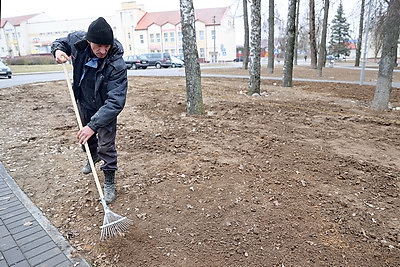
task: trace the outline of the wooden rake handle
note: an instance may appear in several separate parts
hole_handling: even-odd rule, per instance
[[[69,92],[73,106],[76,117],[78,123],[79,129],[82,129],[83,127],[80,115],[78,109],[74,94],[72,87],[71,80],[68,73],[65,62],[62,65],[66,78],[69,91]],[[99,180],[92,157],[87,141],[84,145],[91,168],[93,174],[97,189],[101,199],[105,198],[99,181]]]

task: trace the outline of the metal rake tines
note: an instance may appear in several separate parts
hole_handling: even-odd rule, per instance
[[[109,210],[108,209],[105,213],[105,218],[104,216],[103,225],[99,228],[101,228],[101,240],[105,240],[106,238],[110,238],[118,234],[121,236],[127,231],[132,224],[131,220],[125,217],[119,215]]]

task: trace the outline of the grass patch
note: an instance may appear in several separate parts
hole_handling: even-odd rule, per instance
[[[9,65],[13,73],[13,74],[24,73],[44,72],[64,71],[61,65],[55,64],[50,64],[48,65]],[[72,66],[71,64],[67,64],[67,68],[68,70],[72,70]]]

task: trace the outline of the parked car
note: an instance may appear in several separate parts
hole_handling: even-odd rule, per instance
[[[171,56],[171,66],[172,68],[179,67],[179,68],[183,67],[184,63],[183,61],[178,58],[174,56]]]
[[[0,61],[0,76],[9,78],[10,80],[12,77],[12,72],[10,68],[2,61]]]
[[[182,61],[185,62],[184,57],[184,55],[182,54],[178,55],[174,56]]]
[[[147,58],[143,55],[131,55],[133,56],[128,56],[124,57],[124,60],[126,64],[128,69],[145,69],[149,66],[149,62]]]
[[[243,62],[243,57],[239,57],[237,58],[236,58],[232,61],[237,62]]]
[[[171,58],[169,53],[161,52],[157,52],[155,53],[151,53],[145,54],[143,55],[147,58],[149,62],[149,66],[154,66],[158,69],[162,68],[160,67],[167,68],[171,67]]]
[[[327,55],[326,59],[329,60],[335,60],[336,58],[332,55]]]

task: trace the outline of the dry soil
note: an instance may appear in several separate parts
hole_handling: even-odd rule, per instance
[[[400,104],[400,89],[393,89],[390,111],[376,111],[369,107],[375,87],[338,83],[333,80],[357,81],[360,77],[357,70],[327,68],[323,79],[333,79],[331,83],[311,82],[295,82],[292,88],[281,87],[279,80],[263,80],[261,87],[261,96],[246,96],[247,79],[202,78],[202,86],[206,114],[202,116],[187,116],[185,112],[185,82],[183,77],[130,77],[127,105],[119,117],[118,130],[119,170],[117,174],[118,199],[109,207],[115,212],[133,219],[134,226],[126,235],[101,242],[99,238],[103,215],[92,175],[82,175],[80,170],[86,159],[75,138],[77,126],[65,81],[39,83],[0,89],[1,119],[0,146],[1,160],[15,180],[46,216],[84,257],[94,266],[357,266],[400,266],[400,221],[399,212],[400,162],[399,158]],[[296,67],[295,78],[314,78],[314,71],[307,67]],[[210,73],[245,74],[244,70],[233,68],[225,70],[217,69],[203,71]],[[367,80],[376,80],[376,72],[368,71]],[[274,75],[279,78],[281,71],[278,66]]]

